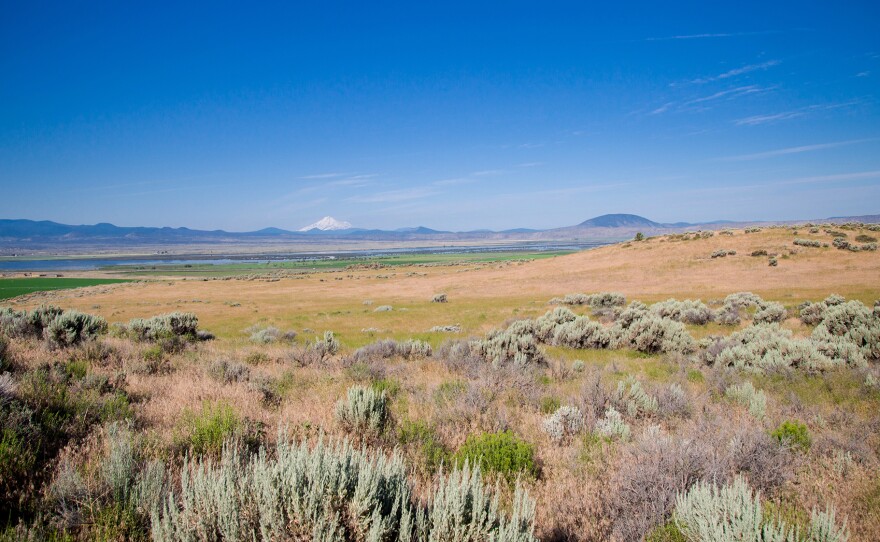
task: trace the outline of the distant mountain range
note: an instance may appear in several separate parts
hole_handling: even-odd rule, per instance
[[[460,232],[442,231],[421,226],[388,230],[371,230],[352,227],[350,223],[326,217],[298,231],[291,231],[272,227],[250,232],[229,232],[221,230],[197,230],[186,228],[154,227],[121,227],[106,223],[91,225],[69,225],[46,221],[0,219],[0,254],[17,250],[81,246],[122,247],[198,244],[248,244],[296,242],[324,242],[328,240],[377,241],[420,241],[431,242],[454,241],[528,241],[601,239],[606,240],[624,240],[639,231],[649,235],[694,229],[716,229],[776,223],[780,222],[741,222],[719,221],[703,223],[659,223],[634,214],[605,214],[572,226],[543,230],[521,228],[502,231],[480,230]],[[808,220],[812,222],[839,222],[854,221],[880,223],[880,214]]]

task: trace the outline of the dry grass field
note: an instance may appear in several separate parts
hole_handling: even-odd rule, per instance
[[[796,368],[749,372],[706,363],[707,347],[678,351],[650,351],[635,347],[587,349],[544,343],[542,363],[498,366],[441,348],[447,339],[479,338],[515,319],[536,318],[553,308],[549,299],[571,293],[620,292],[630,300],[701,299],[715,310],[726,295],[747,290],[790,309],[780,327],[807,338],[814,328],[798,319],[797,304],[838,294],[871,307],[880,296],[880,253],[793,245],[796,238],[832,243],[831,234],[775,228],[686,240],[665,236],[531,262],[358,269],[278,277],[214,280],[172,278],[47,293],[14,300],[14,309],[33,309],[46,303],[101,316],[114,324],[176,311],[195,313],[200,328],[216,334],[216,340],[169,344],[135,340],[117,330],[93,343],[61,349],[34,339],[11,340],[7,349],[20,395],[41,367],[56,363],[70,379],[103,376],[110,383],[96,405],[117,392],[127,405],[84,430],[46,461],[46,474],[31,481],[50,487],[18,510],[24,520],[35,521],[34,506],[54,532],[75,539],[120,540],[147,536],[149,525],[141,512],[119,519],[94,474],[108,453],[106,420],[131,420],[141,458],[161,458],[173,471],[187,452],[218,456],[217,440],[232,436],[272,446],[279,426],[298,439],[349,438],[383,454],[399,449],[408,463],[416,493],[426,500],[441,474],[460,459],[477,436],[511,434],[530,457],[518,480],[536,501],[535,534],[540,540],[686,540],[671,520],[675,495],[697,480],[727,480],[742,474],[763,496],[766,515],[808,529],[811,511],[833,506],[855,541],[877,540],[880,532],[880,389],[874,383],[876,364],[815,371]],[[372,437],[341,424],[335,406],[352,385],[386,392],[391,420]],[[630,437],[601,436],[609,407],[631,405],[635,395],[618,391],[633,377],[658,404],[623,412]],[[353,355],[356,349],[384,338],[426,340],[433,348],[433,356]],[[547,419],[564,406],[577,407],[584,428],[558,440],[547,430]],[[70,468],[78,469],[88,490],[87,511],[57,497]],[[683,327],[694,339],[728,335],[753,325],[746,317],[739,325],[688,324]],[[760,416],[738,403],[727,390],[748,382],[766,397]],[[485,477],[499,483],[503,511],[510,509],[513,486],[505,471],[485,464]],[[307,349],[327,331],[334,331],[340,349],[307,361]],[[774,435],[786,421],[804,425],[811,441],[804,445]],[[254,332],[269,327],[297,332],[295,338],[274,337],[266,344],[252,340]],[[572,310],[612,327],[612,317],[575,305]],[[459,333],[431,332],[432,326],[460,325]],[[448,303],[431,303],[437,293],[447,293]],[[735,255],[711,258],[720,249],[737,251]],[[70,383],[72,395],[87,385]],[[211,435],[197,438],[201,424]],[[873,232],[846,230],[849,237]],[[24,531],[9,530],[10,539]]]
[[[880,297],[880,253],[794,246],[796,237],[831,243],[830,234],[809,234],[806,229],[775,228],[748,234],[739,229],[731,236],[717,234],[709,238],[684,241],[665,236],[638,242],[611,245],[570,255],[528,262],[451,266],[403,267],[318,273],[278,279],[183,280],[174,278],[89,290],[50,292],[21,304],[26,308],[49,302],[102,315],[113,323],[175,310],[197,312],[202,326],[227,339],[240,338],[242,330],[256,323],[296,329],[334,330],[348,346],[359,346],[378,336],[432,338],[425,332],[435,325],[461,324],[464,335],[484,333],[510,318],[537,315],[545,311],[549,299],[569,293],[614,291],[645,302],[674,298],[720,299],[732,292],[749,291],[792,307],[806,300],[819,300],[832,293],[869,303]],[[761,250],[779,255],[777,267],[769,267],[767,256],[751,257],[750,253]],[[710,254],[720,249],[737,250],[737,255],[713,259]],[[449,304],[430,304],[433,294],[447,293]],[[375,307],[388,304],[395,310],[375,314]],[[382,332],[366,334],[360,331],[372,327]]]

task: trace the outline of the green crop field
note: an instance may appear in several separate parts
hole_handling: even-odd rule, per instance
[[[76,288],[99,285],[120,283],[129,281],[121,279],[101,279],[79,278],[40,278],[22,278],[0,279],[0,300],[7,299],[39,291],[43,291]]]
[[[377,264],[385,266],[407,266],[424,264],[485,263],[540,259],[569,254],[574,251],[549,251],[527,252],[507,251],[505,252],[487,252],[432,254],[410,254],[381,256],[317,259],[297,261],[245,261],[238,263],[214,264],[130,265],[101,267],[102,271],[110,272],[116,275],[133,276],[178,276],[217,277],[264,273],[276,271],[308,272],[340,270],[350,266]]]

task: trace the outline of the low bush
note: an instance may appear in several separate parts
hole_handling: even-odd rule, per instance
[[[392,311],[393,307],[389,305],[382,305],[377,307],[376,307],[373,312],[385,312]]]
[[[660,391],[657,396],[658,407],[657,411],[662,417],[667,418],[677,417],[686,418],[691,415],[691,408],[686,391],[677,383],[671,383]]]
[[[660,431],[657,426],[650,427],[631,443],[621,445],[619,468],[612,476],[609,500],[612,515],[615,540],[641,540],[653,527],[666,521],[674,508],[676,496],[704,477],[710,476],[709,469],[712,453],[711,448],[702,440],[675,437]]]
[[[612,344],[619,348],[624,347],[647,353],[689,353],[694,351],[696,347],[695,342],[682,323],[659,317],[646,311],[641,311],[632,315],[631,319],[625,317],[626,310],[611,329],[611,333],[614,338]]]
[[[281,335],[280,329],[271,326],[263,328],[261,328],[254,326],[246,330],[247,333],[250,333],[249,340],[257,344],[269,344],[277,341]]]
[[[875,243],[879,240],[877,238],[869,235],[863,234],[861,234],[855,237],[855,241],[862,243]]]
[[[422,421],[403,420],[398,429],[398,443],[406,449],[414,450],[417,457],[417,466],[427,473],[433,475],[445,464],[449,463],[451,454],[439,439],[434,428]]]
[[[558,327],[564,324],[574,321],[578,316],[569,309],[564,307],[557,307],[534,320],[532,328],[532,332],[538,340],[544,343],[549,343]]]
[[[725,391],[725,396],[729,399],[743,406],[747,407],[751,415],[758,420],[763,420],[766,414],[767,397],[764,392],[756,389],[751,382],[746,381],[740,384],[729,386]]]
[[[552,298],[550,304],[578,305],[588,305],[594,309],[618,307],[625,305],[625,295],[615,292],[602,292],[593,294],[581,294],[583,293],[568,294],[562,298]]]
[[[640,383],[634,377],[630,377],[623,381],[619,381],[616,391],[612,398],[613,402],[617,408],[626,412],[629,417],[633,418],[641,416],[648,416],[657,412],[659,406],[657,398],[654,397],[645,392]]]
[[[752,320],[756,323],[766,323],[781,322],[787,317],[787,313],[784,307],[781,303],[773,302],[764,302],[758,311],[754,315]]]
[[[169,472],[169,479],[180,479],[180,490],[163,493],[162,505],[152,512],[153,538],[156,542],[224,540],[239,542],[255,540],[313,540],[323,542],[342,540],[455,540],[463,542],[494,540],[501,542],[530,542],[534,540],[534,502],[517,485],[510,514],[499,511],[498,498],[484,486],[479,468],[467,464],[441,477],[424,504],[414,497],[402,456],[395,452],[391,455],[356,449],[346,442],[318,442],[313,448],[304,442],[296,444],[281,433],[274,454],[263,451],[247,459],[240,458],[235,447],[226,447],[221,461],[214,462],[198,459],[187,459],[178,472]]]
[[[447,294],[443,293],[438,293],[440,294],[435,294],[432,298],[431,302],[434,303],[445,303],[448,301],[447,296]]]
[[[732,334],[725,340],[718,343],[718,353],[714,360],[714,366],[727,366],[759,373],[769,370],[776,370],[788,368],[798,368],[810,371],[826,370],[843,363],[829,358],[810,340],[793,338],[791,331],[780,327],[776,322],[772,324],[757,324]]]
[[[550,342],[554,345],[580,349],[592,348],[593,349],[601,349],[606,348],[610,345],[611,339],[611,333],[605,327],[598,323],[590,320],[585,316],[578,316],[572,320],[561,324],[555,327]]]
[[[485,339],[471,343],[474,350],[484,359],[497,368],[507,365],[522,367],[534,364],[542,364],[546,361],[544,355],[539,347],[535,332],[535,325],[533,321],[527,320],[523,320],[512,323],[507,329],[492,331]]]
[[[765,517],[759,494],[754,493],[743,478],[737,476],[732,483],[720,487],[709,483],[699,482],[677,498],[673,518],[676,525],[687,541],[692,542],[715,541],[724,542],[728,541],[757,542],[804,540],[808,542],[844,542],[850,537],[845,522],[841,527],[836,524],[833,508],[823,512],[813,511],[809,529],[804,539],[796,529],[789,528],[784,522]]]
[[[699,300],[689,300],[679,301],[674,299],[670,299],[666,301],[657,303],[651,306],[651,311],[662,318],[665,318],[689,324],[698,325],[704,325],[713,319],[713,314],[710,308]]]
[[[433,350],[429,343],[417,340],[411,340],[400,342],[390,339],[385,339],[374,342],[358,349],[351,354],[345,357],[344,362],[347,366],[356,363],[367,363],[371,361],[401,357],[409,360],[429,357],[433,354]]]
[[[827,308],[822,314],[822,319],[813,331],[811,337],[824,350],[833,352],[839,357],[845,358],[846,362],[851,365],[864,365],[864,360],[880,360],[880,318],[872,309],[857,301],[850,301],[836,304]],[[847,353],[848,349],[857,351],[858,356],[853,353]]]
[[[385,391],[377,391],[371,387],[354,386],[348,389],[346,398],[337,401],[335,413],[336,419],[345,430],[352,433],[374,437],[380,436],[385,430],[390,418],[387,396]]]
[[[776,428],[770,435],[780,442],[783,446],[804,451],[808,450],[813,443],[806,425],[795,421],[785,421]]]
[[[630,426],[624,421],[620,413],[612,407],[608,407],[601,419],[597,421],[595,429],[597,434],[606,438],[625,441],[629,439],[631,432]]]
[[[195,340],[198,329],[198,317],[192,313],[173,312],[168,314],[160,315],[147,319],[134,319],[130,321],[125,331],[133,340],[154,342],[175,337],[184,338]]]
[[[19,311],[9,308],[0,308],[0,334],[12,337],[24,337],[43,338],[44,331],[54,319],[64,313],[63,309],[50,305],[42,305],[31,311]]]
[[[452,325],[442,325],[434,326],[429,329],[429,332],[436,333],[434,332],[445,333],[459,333],[462,331],[462,327],[457,324]]]
[[[715,251],[711,254],[711,258],[715,259],[716,258],[722,258],[728,256],[728,255],[732,256],[737,254],[737,250],[727,249],[720,249]]]
[[[566,442],[583,430],[584,426],[583,415],[578,407],[568,406],[561,406],[552,415],[545,417],[542,423],[542,428],[548,435],[553,442],[558,443]]]
[[[247,365],[226,359],[220,359],[211,363],[208,368],[208,374],[215,380],[221,383],[226,384],[236,382],[245,382],[249,379],[250,373],[250,369]]]
[[[760,249],[758,250],[752,251],[750,255],[754,257],[767,256],[768,256],[768,251],[764,249]]]
[[[470,435],[454,455],[455,464],[460,466],[467,464],[478,466],[485,472],[494,473],[512,483],[521,475],[532,477],[537,476],[538,470],[535,461],[535,448],[509,430],[495,433],[485,433],[477,435]]]
[[[178,446],[194,455],[212,454],[216,456],[221,452],[224,441],[233,437],[242,436],[245,425],[233,407],[225,402],[212,403],[205,401],[199,413],[188,409],[184,410],[182,418],[176,439]]]
[[[793,241],[793,245],[808,247],[813,247],[818,248],[822,246],[821,242],[817,240],[803,239],[798,238]]]
[[[53,319],[45,329],[46,338],[53,345],[59,347],[70,347],[87,340],[92,340],[107,330],[107,323],[103,318],[79,312],[74,310],[64,312]]]

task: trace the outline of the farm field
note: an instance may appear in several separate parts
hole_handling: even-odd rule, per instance
[[[60,278],[33,277],[29,278],[0,278],[0,300],[3,300],[37,292],[70,289],[101,285],[125,283],[129,281],[122,279],[92,278]]]
[[[540,258],[500,255],[432,260],[417,257],[307,270],[263,268],[229,276],[204,275],[199,267],[129,274],[134,281],[104,289],[58,290],[6,303],[14,312],[0,313],[0,325],[12,330],[2,357],[13,391],[3,413],[18,428],[4,437],[5,448],[27,459],[4,466],[42,493],[0,484],[11,517],[37,525],[41,532],[72,539],[166,537],[187,525],[179,482],[191,458],[207,471],[206,489],[228,475],[246,485],[262,446],[275,462],[290,441],[312,462],[318,441],[326,444],[327,460],[392,458],[386,476],[405,475],[413,502],[438,507],[437,484],[478,464],[485,486],[500,498],[497,518],[513,532],[509,540],[682,540],[684,505],[675,501],[695,484],[718,481],[755,493],[770,526],[807,530],[820,523],[854,541],[871,541],[880,530],[880,387],[879,255],[875,250],[845,251],[831,246],[835,235],[852,238],[874,232],[850,225],[842,231],[786,227],[710,234],[670,235]],[[97,316],[78,321],[73,334],[55,333],[51,324],[36,335],[26,322],[41,321],[48,304]],[[243,530],[256,529],[259,505],[245,496],[232,515]],[[44,429],[57,418],[53,439],[30,444],[22,437]],[[355,538],[367,527],[355,517],[338,527]],[[15,421],[13,406],[40,414],[30,422]],[[355,505],[343,496],[331,513],[351,514]],[[205,493],[194,513],[209,519],[210,498]],[[794,239],[816,240],[819,246],[794,245]],[[844,332],[829,339],[832,319]],[[243,497],[255,490],[239,485]],[[346,451],[347,441],[363,452]]]

